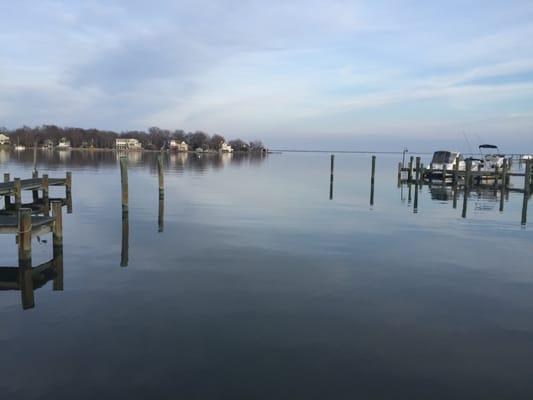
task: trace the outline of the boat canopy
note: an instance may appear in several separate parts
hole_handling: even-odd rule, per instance
[[[481,149],[483,148],[488,149],[498,149],[498,146],[489,144],[483,144],[478,147]]]
[[[454,162],[455,158],[457,157],[457,153],[448,151],[438,151],[434,153],[433,158],[431,162],[435,164],[439,164],[446,163],[446,164]]]

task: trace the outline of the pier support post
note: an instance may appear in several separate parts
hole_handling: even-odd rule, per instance
[[[33,190],[32,193],[32,198],[34,203],[36,203],[38,200],[38,190]],[[38,172],[35,168],[32,173],[32,178],[34,179],[38,179]],[[35,150],[34,151],[35,153]]]
[[[31,214],[32,210],[29,208],[21,208],[18,212],[18,254],[19,266],[24,268],[29,266],[31,269],[31,247],[32,225]]]
[[[65,183],[66,197],[67,213],[70,214],[72,213],[72,174],[69,170],[67,173],[66,171],[66,179]]]
[[[43,201],[43,211],[45,215],[49,215],[50,208],[49,199],[49,178],[47,174],[43,174],[42,181]]]
[[[408,167],[408,181],[410,182],[412,180],[413,170],[413,163],[414,157],[412,156],[411,155],[409,160]]]
[[[163,160],[163,156],[161,153],[158,157],[158,175],[159,189],[159,193],[160,197],[163,195],[164,191],[164,175]]]
[[[127,158],[125,157],[121,157],[120,160],[121,182],[122,203],[122,207],[123,211],[128,211],[128,183],[127,162]]]
[[[329,199],[332,200],[333,198],[333,190],[334,172],[334,163],[335,155],[333,154],[331,154],[330,169],[330,194]]]
[[[52,201],[52,216],[54,217],[53,234],[53,246],[61,246],[63,242],[62,216],[62,201]]]
[[[419,157],[416,157],[416,167],[415,178],[417,186],[420,182],[421,174],[421,157],[417,156]]]
[[[501,180],[501,187],[500,200],[499,211],[502,212],[504,211],[504,204],[505,194],[507,186],[507,179],[508,159],[504,158],[502,167]]]
[[[531,168],[532,164],[530,159],[525,161],[524,185],[524,192],[522,212],[521,225],[525,225],[527,221],[527,211],[530,191],[531,185]]]
[[[373,206],[374,204],[374,192],[375,178],[376,160],[376,156],[374,155],[372,156],[371,175],[371,186],[370,201],[370,205]]]
[[[464,195],[463,201],[462,218],[466,218],[467,214],[467,205],[468,201],[469,191],[471,180],[471,173],[472,161],[467,159],[466,163],[465,182],[464,187],[464,191],[463,195]]]
[[[22,198],[21,200],[22,193],[21,184],[20,178],[14,178],[14,190],[15,206],[18,211],[19,208],[20,210]]]
[[[11,204],[11,199],[10,195],[6,195],[5,197],[4,195],[4,205],[6,210],[10,208]],[[10,180],[10,174],[8,173],[4,173],[4,183],[8,183]]]

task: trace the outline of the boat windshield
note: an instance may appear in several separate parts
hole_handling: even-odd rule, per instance
[[[436,164],[443,163],[452,163],[456,157],[456,153],[454,153],[446,151],[436,151],[433,156],[432,163],[438,163]]]

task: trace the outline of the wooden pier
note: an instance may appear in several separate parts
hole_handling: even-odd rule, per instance
[[[17,178],[10,180],[10,174],[4,174],[4,182],[0,184],[0,196],[4,196],[4,208],[0,212],[0,234],[11,234],[15,235],[18,248],[18,267],[0,267],[0,290],[20,290],[23,309],[34,307],[33,291],[53,279],[53,290],[62,290],[63,286],[63,240],[62,207],[66,205],[68,214],[72,212],[72,173],[67,172],[65,178],[50,178],[45,174],[38,178],[38,172],[34,170],[32,179],[21,179]],[[52,233],[53,253],[54,259],[32,268],[32,237],[41,236],[48,233]],[[65,186],[66,198],[50,198],[49,193],[52,186]],[[32,191],[32,203],[22,203],[22,191]]]

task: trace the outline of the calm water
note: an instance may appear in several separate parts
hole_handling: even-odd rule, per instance
[[[35,308],[23,310],[20,291],[0,291],[1,328],[0,394],[7,399],[183,398],[190,399],[533,399],[533,227],[520,225],[523,194],[510,192],[499,213],[500,194],[490,189],[470,193],[466,218],[461,218],[462,192],[455,210],[450,189],[423,187],[418,194],[418,209],[415,214],[407,187],[396,187],[397,155],[378,155],[374,206],[370,207],[370,155],[343,154],[336,157],[333,199],[330,199],[329,154],[272,154],[265,158],[170,156],[166,161],[164,202],[159,202],[155,153],[129,154],[129,214],[123,225],[120,197],[120,172],[113,152],[39,152],[38,170],[53,177],[63,177],[66,170],[73,171],[73,214],[64,213],[63,291],[53,291],[53,278],[34,291]],[[0,152],[1,171],[25,178],[32,174],[32,152],[12,153]],[[17,265],[17,249],[13,235],[0,235],[0,266]],[[34,266],[52,258],[51,234],[32,241]],[[63,196],[65,188],[52,188],[51,196]]]

